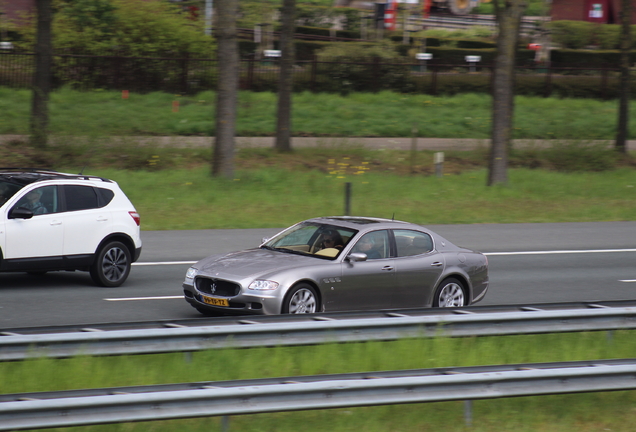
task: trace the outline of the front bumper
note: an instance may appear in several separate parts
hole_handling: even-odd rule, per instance
[[[215,297],[198,291],[192,284],[183,283],[184,298],[190,305],[197,309],[207,310],[218,313],[235,314],[274,315],[281,314],[281,302],[276,295],[266,295],[256,292],[254,294],[240,293],[236,296],[230,297],[218,297],[227,299],[229,303],[229,307],[211,305],[204,302],[202,296]]]

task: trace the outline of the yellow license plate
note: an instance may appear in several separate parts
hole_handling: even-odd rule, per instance
[[[203,301],[204,303],[212,305],[217,306],[229,307],[229,302],[227,299],[211,297],[206,296],[202,296]]]

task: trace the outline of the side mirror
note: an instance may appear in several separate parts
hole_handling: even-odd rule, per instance
[[[34,214],[33,213],[32,211],[23,207],[18,207],[12,209],[9,214],[9,219],[28,219],[32,218]]]
[[[346,259],[351,262],[359,262],[366,261],[368,257],[367,256],[366,254],[359,252],[356,252],[349,254]]]

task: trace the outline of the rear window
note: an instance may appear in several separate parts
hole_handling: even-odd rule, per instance
[[[73,185],[65,185],[65,189],[66,211],[74,211],[98,208],[98,197],[93,187]]]
[[[112,190],[108,189],[99,188],[95,188],[99,196],[99,207],[103,207],[110,203],[112,200],[114,196],[114,192]]]

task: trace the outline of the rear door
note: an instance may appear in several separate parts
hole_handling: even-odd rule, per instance
[[[105,207],[100,207],[102,203],[94,187],[86,185],[64,185],[65,219],[65,235],[64,256],[91,254],[95,252],[102,239],[110,233],[112,222],[111,212]]]
[[[412,230],[393,230],[397,254],[395,261],[397,279],[396,288],[392,304],[393,308],[409,308],[429,306],[437,282],[444,269],[444,257],[434,249],[434,244],[432,238],[428,233]]]

